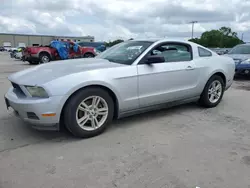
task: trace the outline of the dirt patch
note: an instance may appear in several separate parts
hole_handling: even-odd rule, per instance
[[[243,163],[247,165],[250,165],[250,156],[244,156],[242,159]]]

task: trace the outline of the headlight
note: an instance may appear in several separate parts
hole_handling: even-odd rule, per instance
[[[45,88],[34,86],[25,86],[28,91],[32,97],[36,97],[45,98],[49,97],[47,93],[44,89]]]
[[[94,53],[97,53],[97,51],[94,47]]]
[[[248,59],[243,61],[242,60],[241,64],[250,64],[250,59]]]

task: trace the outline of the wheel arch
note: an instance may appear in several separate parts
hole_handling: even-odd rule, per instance
[[[208,85],[212,82],[209,82],[210,80],[213,76],[217,76],[221,78],[224,83],[224,87],[226,87],[226,84],[227,82],[225,74],[224,75],[223,71],[216,71],[212,73],[207,80],[205,84],[202,92],[200,96],[199,103],[203,106],[209,108],[217,106],[220,102],[222,98],[223,94],[223,90],[222,89],[222,93],[220,97],[216,102],[215,100],[215,103],[212,102],[207,99],[208,95],[207,93],[209,89],[210,85]],[[213,81],[212,79],[211,81]]]
[[[108,92],[113,100],[114,104],[114,117],[112,118],[117,118],[119,114],[119,101],[117,96],[113,90],[106,86],[98,84],[92,84],[90,85],[84,86],[76,90],[69,95],[66,100],[62,107],[60,114],[60,124],[62,123],[64,112],[65,107],[71,98],[79,92],[80,92],[85,89],[90,88],[100,88]]]
[[[217,75],[220,76],[223,80],[225,88],[226,86],[226,77],[224,72],[222,71],[215,71],[209,75],[208,78],[204,83],[203,88],[201,94],[202,94],[207,84],[211,77],[215,76],[213,75]]]
[[[93,55],[93,57],[97,56],[93,53],[89,51],[85,51],[87,52],[83,53],[84,58],[85,56],[85,55],[89,54]]]
[[[40,51],[38,55],[39,59],[41,55],[44,54],[48,55],[51,61],[52,57],[51,54],[47,51]]]
[[[215,75],[220,76],[223,80],[225,87],[227,82],[225,74],[224,75],[223,71],[217,71],[213,73],[212,73],[207,81],[213,76]]]

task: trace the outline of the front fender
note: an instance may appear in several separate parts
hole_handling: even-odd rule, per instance
[[[237,70],[243,70],[248,69],[249,70],[250,69],[250,65],[248,64],[238,64],[236,67]]]
[[[90,86],[102,86],[107,88],[111,90],[116,96],[118,100],[119,103],[121,97],[119,95],[116,89],[111,85],[107,82],[95,80],[93,81],[88,81],[77,85],[69,90],[66,95],[69,96],[70,96],[77,91],[82,88]]]
[[[58,78],[43,85],[43,86],[48,93],[52,96],[65,96],[62,102],[63,103],[65,103],[68,98],[74,93],[78,90],[85,87],[90,86],[96,85],[103,86],[109,89],[116,95],[118,102],[121,101],[121,96],[120,96],[118,91],[113,87],[112,83],[112,79],[106,76],[105,75],[105,79],[101,78],[102,77],[97,74],[91,73],[84,73],[80,72],[82,73],[77,73]]]

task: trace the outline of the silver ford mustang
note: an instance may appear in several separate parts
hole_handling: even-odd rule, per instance
[[[147,111],[189,102],[196,101],[206,107],[214,107],[221,101],[224,91],[230,87],[233,81],[235,68],[235,64],[232,58],[218,55],[212,51],[202,46],[187,41],[166,39],[160,40],[151,40],[131,40],[116,45],[100,54],[96,58],[88,59],[76,59],[44,64],[15,73],[8,77],[12,85],[5,96],[6,106],[14,109],[15,114],[38,129],[56,130],[60,128],[60,125],[65,125],[68,130],[78,137],[89,137],[97,135],[103,132],[107,126],[114,119]]]

